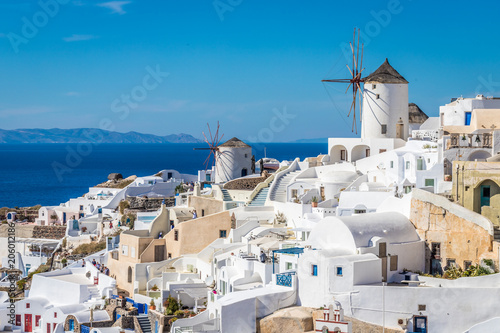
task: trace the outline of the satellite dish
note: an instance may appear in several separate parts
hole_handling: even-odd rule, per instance
[[[212,285],[214,282],[214,278],[212,276],[208,276],[205,280],[205,284],[208,286]]]

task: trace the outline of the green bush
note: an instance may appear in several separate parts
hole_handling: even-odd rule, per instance
[[[184,316],[185,315],[183,310],[179,310],[175,311],[173,315],[178,318],[183,318]]]
[[[93,243],[83,244],[79,246],[73,250],[72,254],[76,255],[77,254],[91,254],[102,250],[106,248],[106,243],[103,241],[98,243],[94,242]]]
[[[24,279],[20,279],[22,280],[19,280],[16,282],[17,286],[19,289],[23,289],[26,283],[26,280]]]
[[[485,265],[486,265],[492,268],[494,267],[494,264],[492,259],[484,259],[483,261]]]
[[[182,303],[179,303],[175,298],[170,295],[167,298],[164,303],[165,313],[167,315],[172,315],[182,307]]]
[[[131,208],[130,207],[130,203],[126,200],[121,200],[119,204],[119,208],[120,214],[124,215],[125,209]]]

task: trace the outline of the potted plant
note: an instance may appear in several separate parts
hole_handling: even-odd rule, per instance
[[[155,310],[156,308],[153,298],[150,303],[149,309],[151,310]]]
[[[318,198],[315,196],[314,195],[311,199],[312,208],[313,207],[317,207],[318,203]]]
[[[150,289],[154,291],[155,291],[159,290],[158,286],[156,284]]]

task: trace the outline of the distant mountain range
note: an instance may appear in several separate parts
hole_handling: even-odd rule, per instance
[[[55,128],[51,129],[27,129],[5,130],[0,129],[0,143],[69,143],[200,143],[202,141],[188,134],[173,134],[165,136],[160,136],[135,132],[122,133],[90,128],[62,129]]]

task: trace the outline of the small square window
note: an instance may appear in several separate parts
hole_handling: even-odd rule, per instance
[[[30,303],[26,303],[26,308],[30,308]]]
[[[424,304],[419,304],[418,307],[418,311],[426,311],[426,305]]]
[[[341,266],[337,266],[339,267],[336,267],[336,275],[339,276],[343,276],[343,268]]]
[[[394,161],[390,161],[390,168],[394,168]]]
[[[54,318],[57,318],[57,312],[54,312]]]
[[[472,261],[464,261],[464,270],[466,270],[470,268],[472,264]]]
[[[376,89],[376,84],[373,84],[372,87],[372,89]]]
[[[179,240],[179,232],[178,230],[174,230],[174,240],[177,241]]]
[[[425,179],[425,186],[434,186],[434,179]]]
[[[382,124],[381,127],[381,134],[386,134],[387,132],[387,126],[386,124]]]
[[[221,230],[219,231],[220,235],[220,238],[226,238],[227,236],[227,231],[225,230]]]
[[[409,170],[410,168],[410,161],[406,161],[406,169]]]
[[[312,265],[312,276],[317,276],[318,274],[317,265]]]
[[[85,209],[83,207],[85,206],[81,205],[80,206],[80,210],[81,210]]]
[[[380,95],[378,94],[376,94],[376,99],[380,99]]]

